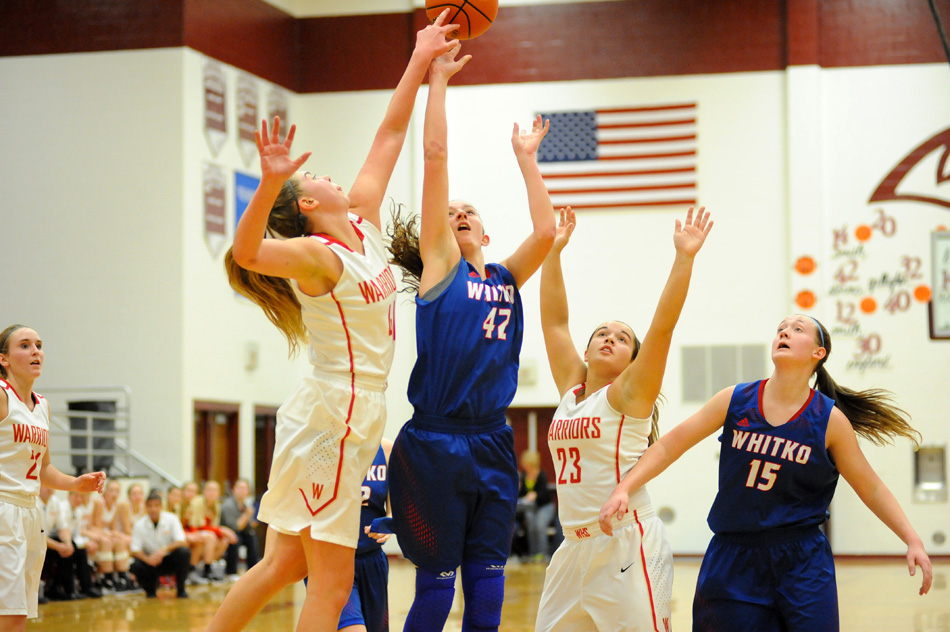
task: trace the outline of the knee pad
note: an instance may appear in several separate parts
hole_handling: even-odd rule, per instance
[[[443,629],[453,603],[455,592],[455,571],[433,572],[416,568],[416,594],[405,624],[404,632],[429,632]]]
[[[100,551],[96,556],[96,561],[100,563],[110,563],[114,561],[114,554],[110,551]]]
[[[128,560],[130,556],[128,551],[120,551],[114,553],[114,561],[118,563]]]
[[[465,600],[465,607],[463,619],[463,631],[497,630],[501,620],[501,613],[504,596],[504,564],[495,564],[464,562],[462,568],[462,583]]]

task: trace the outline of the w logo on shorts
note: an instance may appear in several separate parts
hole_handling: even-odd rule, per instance
[[[310,515],[315,515],[319,512],[337,497],[339,478],[338,474],[341,465],[343,444],[350,430],[349,426],[338,426],[334,425],[333,429],[322,432],[318,440],[313,442],[310,447],[310,455],[307,474],[311,482],[310,495],[305,489],[299,488]]]

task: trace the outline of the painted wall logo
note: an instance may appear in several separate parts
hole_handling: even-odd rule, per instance
[[[903,200],[938,205],[950,210],[950,185],[942,188],[950,179],[950,127],[930,138],[914,149],[896,166],[885,176],[869,199],[869,203]]]

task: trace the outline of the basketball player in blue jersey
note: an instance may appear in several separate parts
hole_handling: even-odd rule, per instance
[[[704,208],[688,210],[685,221],[676,220],[673,238],[676,253],[668,280],[642,344],[628,325],[610,320],[596,327],[581,358],[570,335],[568,302],[560,258],[577,222],[571,208],[562,209],[556,241],[541,270],[541,321],[549,363],[562,400],[551,422],[547,442],[556,466],[560,520],[565,538],[548,566],[535,629],[539,632],[586,630],[669,631],[673,567],[671,547],[645,488],[630,491],[629,512],[617,526],[617,537],[609,537],[598,528],[599,512],[604,499],[658,434],[658,402],[673,332],[686,299],[695,257],[713,226]]]
[[[448,10],[418,34],[408,66],[395,90],[366,159],[348,194],[328,178],[299,170],[310,154],[293,159],[290,154],[295,128],[281,142],[278,118],[255,134],[261,161],[262,179],[236,229],[234,244],[224,259],[232,287],[255,301],[287,338],[292,349],[306,340],[313,369],[278,411],[275,449],[267,490],[261,500],[259,519],[269,525],[264,557],[233,586],[209,626],[210,631],[241,629],[281,588],[310,576],[297,630],[335,631],[352,587],[361,502],[360,485],[376,455],[385,423],[385,386],[394,351],[395,280],[390,269],[382,239],[379,208],[403,144],[417,92],[432,60],[453,48],[456,42],[445,40],[453,25],[444,25]],[[279,234],[284,239],[263,239],[265,231]]]
[[[834,563],[828,541],[818,527],[825,521],[840,473],[870,510],[908,546],[906,557],[911,576],[919,565],[923,575],[920,595],[930,591],[933,569],[921,541],[897,501],[868,463],[857,441],[856,433],[880,445],[899,435],[916,441],[917,435],[903,411],[892,405],[887,393],[878,389],[856,391],[837,385],[824,367],[831,350],[830,334],[815,318],[794,314],[782,320],[770,348],[774,369],[770,379],[733,386],[718,393],[697,413],[658,440],[616,488],[600,512],[600,527],[609,533],[615,520],[626,515],[628,494],[656,476],[694,444],[720,430],[719,492],[707,518],[714,535],[701,565],[693,608],[694,631],[829,632],[840,629]],[[815,390],[809,387],[811,375],[816,375]]]
[[[482,248],[490,243],[478,212],[466,202],[448,200],[445,98],[448,79],[468,61],[468,55],[456,61],[455,50],[432,63],[424,131],[424,181],[421,225],[415,261],[422,267],[412,266],[411,229],[394,217],[393,259],[417,279],[416,328],[418,358],[410,378],[408,393],[415,412],[396,438],[389,472],[395,531],[404,555],[416,565],[416,593],[404,630],[428,632],[442,630],[453,602],[456,570],[460,565],[465,602],[462,629],[467,632],[498,630],[504,593],[504,567],[510,550],[518,492],[518,475],[511,428],[506,425],[505,412],[515,394],[523,324],[520,288],[541,265],[554,240],[556,225],[553,209],[536,162],[536,151],[549,126],[538,117],[526,134],[515,125],[511,142],[526,185],[533,231],[514,254],[498,264],[485,263]]]
[[[356,552],[354,581],[350,596],[342,611],[338,627],[341,632],[389,632],[388,594],[388,578],[389,568],[388,559],[381,546],[390,538],[390,534],[371,533],[370,528],[373,521],[389,515],[388,461],[392,450],[393,442],[384,438],[373,462],[363,482],[361,489],[363,498],[360,519],[360,534]]]

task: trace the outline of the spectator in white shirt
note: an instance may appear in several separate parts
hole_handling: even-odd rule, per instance
[[[155,597],[159,579],[162,575],[174,574],[176,579],[177,593],[178,598],[187,598],[185,583],[190,567],[190,555],[181,521],[173,514],[162,510],[162,497],[157,491],[153,491],[146,501],[146,515],[138,520],[133,527],[130,550],[134,561],[130,570],[145,591],[147,597]]]

